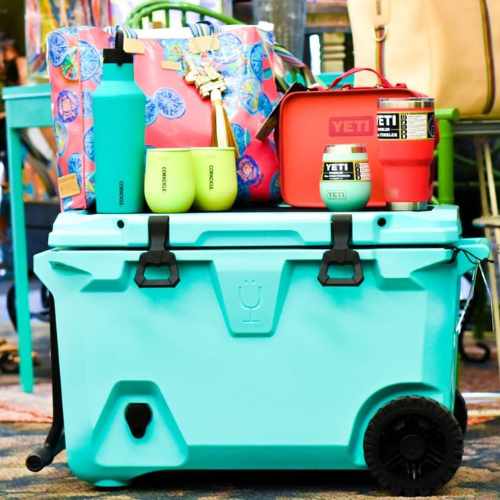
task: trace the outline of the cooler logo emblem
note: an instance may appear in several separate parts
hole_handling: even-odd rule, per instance
[[[330,117],[329,122],[329,136],[369,136],[373,135],[374,129],[374,120],[372,116],[359,116],[355,117]]]
[[[248,312],[248,318],[243,320],[243,323],[260,323],[260,321],[252,318],[254,311],[260,307],[261,303],[261,286],[257,284],[256,280],[244,280],[244,284],[239,286],[239,295],[240,303],[241,307]]]

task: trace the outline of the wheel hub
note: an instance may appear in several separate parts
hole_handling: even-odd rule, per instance
[[[411,434],[404,437],[401,441],[399,447],[401,453],[405,459],[414,461],[420,459],[425,454],[426,448],[424,440],[420,436],[413,434]]]

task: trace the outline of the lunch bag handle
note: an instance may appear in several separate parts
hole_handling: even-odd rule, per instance
[[[378,78],[380,82],[380,86],[387,88],[394,88],[395,86],[390,83],[387,79],[374,69],[370,68],[352,68],[337,78],[332,82],[328,88],[329,90],[337,86],[343,79],[348,77],[356,73],[363,71],[369,71],[375,74]],[[406,85],[402,84],[397,84],[396,87],[406,87]]]

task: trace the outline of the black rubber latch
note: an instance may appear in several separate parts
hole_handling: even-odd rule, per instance
[[[138,266],[134,280],[140,288],[166,288],[174,288],[180,281],[176,258],[174,254],[166,249],[169,241],[169,216],[150,216],[148,222],[148,228],[150,244],[149,250],[140,255]],[[170,267],[170,275],[168,279],[162,279],[148,280],[145,276],[146,267]]]
[[[144,403],[130,403],[125,410],[125,418],[128,425],[133,436],[138,439],[144,437],[147,427],[151,421],[152,417],[152,412],[150,406]]]
[[[349,248],[352,232],[352,216],[349,214],[338,214],[331,217],[331,229],[333,248],[324,253],[318,277],[319,282],[324,286],[358,286],[363,282],[364,277],[360,260],[359,253]],[[351,278],[330,278],[328,272],[331,265],[343,266],[348,265],[353,265],[353,274]]]

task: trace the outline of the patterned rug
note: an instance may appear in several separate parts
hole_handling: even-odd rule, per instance
[[[38,474],[31,473],[24,466],[24,460],[28,453],[43,442],[48,429],[47,424],[0,424],[0,499],[5,500],[95,499],[110,498],[117,500],[149,500],[166,499],[200,500],[217,499],[258,500],[285,500],[312,499],[319,500],[342,499],[392,499],[374,481],[368,472],[304,472],[300,471],[263,473],[249,472],[201,472],[167,473],[141,478],[130,488],[115,490],[104,490],[95,488],[75,478],[67,468],[65,453],[60,454],[52,465]],[[500,500],[500,418],[474,426],[467,434],[464,459],[461,467],[450,483],[434,498],[442,500],[454,499],[467,500]]]
[[[30,394],[24,393],[16,383],[16,385],[0,386],[0,422],[30,422],[47,423],[52,421],[52,388],[50,382],[44,382],[35,384],[34,392]]]

